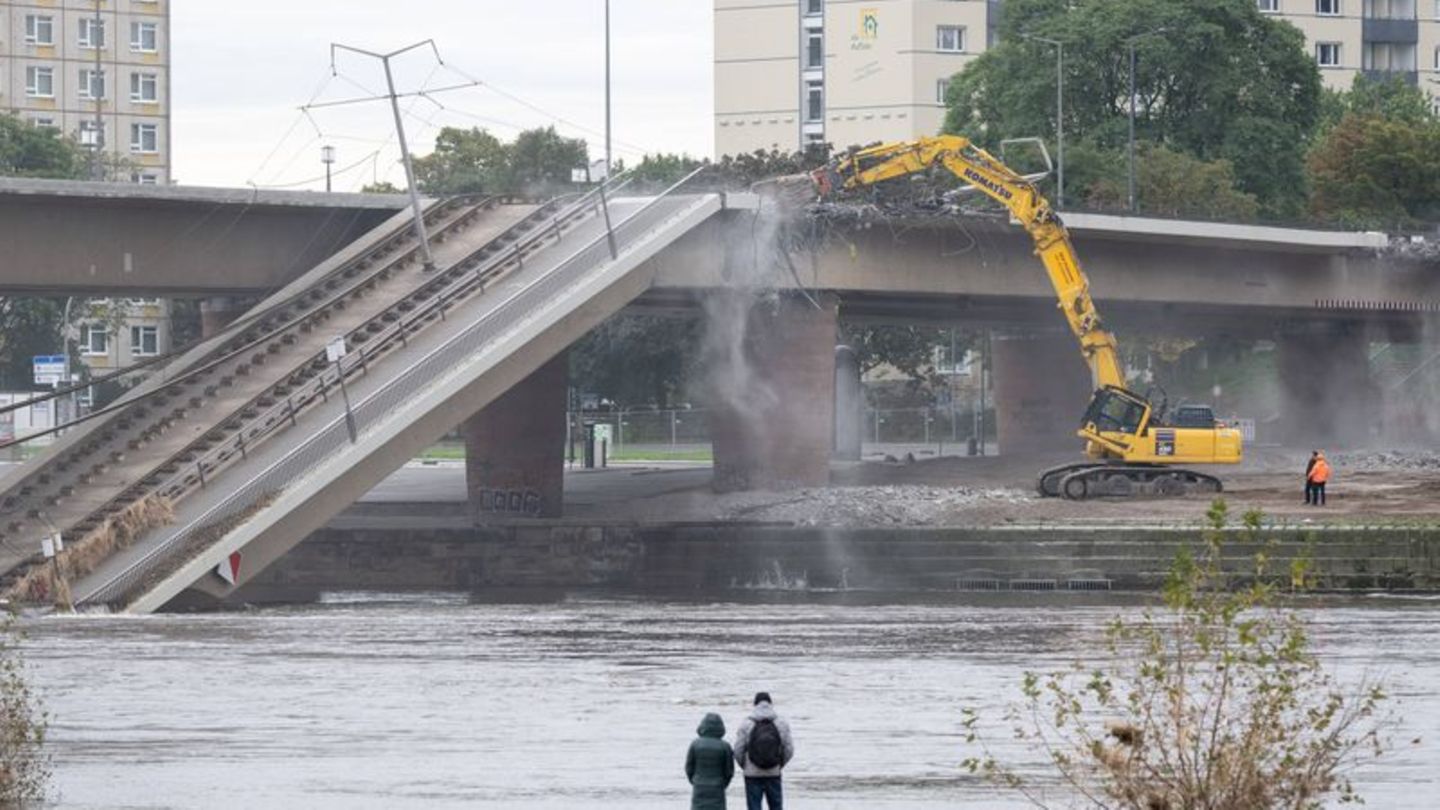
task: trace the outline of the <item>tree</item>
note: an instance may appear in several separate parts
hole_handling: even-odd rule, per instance
[[[1145,611],[1139,620],[1116,619],[1107,629],[1108,657],[1098,665],[1077,664],[1060,672],[1024,674],[1022,703],[1011,715],[1018,738],[1040,747],[1058,773],[1066,796],[1057,802],[990,755],[977,735],[978,714],[966,711],[967,741],[981,744],[982,751],[963,765],[1018,790],[1036,807],[1068,806],[1072,797],[1097,810],[1318,810],[1331,798],[1358,800],[1347,775],[1350,768],[1381,753],[1384,720],[1377,713],[1386,696],[1376,684],[1342,687],[1327,673],[1314,652],[1303,616],[1281,605],[1278,581],[1303,589],[1312,579],[1308,558],[1302,556],[1278,577],[1269,567],[1274,544],[1265,538],[1259,512],[1247,512],[1238,538],[1253,555],[1252,582],[1233,588],[1222,561],[1235,558],[1224,500],[1212,503],[1199,552],[1185,550],[1177,557],[1163,591],[1164,611]]]
[[[1267,214],[1292,215],[1303,208],[1303,149],[1320,113],[1320,78],[1299,30],[1260,13],[1252,0],[1007,0],[1000,24],[998,44],[971,62],[949,85],[945,129],[994,148],[1003,139],[1055,133],[1055,81],[1053,47],[1021,36],[1029,33],[1065,42],[1065,128],[1068,141],[1088,140],[1102,150],[1121,150],[1126,143],[1129,96],[1127,38],[1163,27],[1165,33],[1136,40],[1137,130],[1140,138],[1204,161],[1227,160],[1233,165],[1238,189],[1255,196]]]
[[[1157,145],[1147,144],[1141,150],[1137,165],[1137,198],[1142,202],[1144,213],[1173,217],[1192,217],[1237,221],[1253,220],[1259,214],[1259,205],[1254,195],[1238,190],[1233,165],[1227,160],[1206,161]],[[1088,203],[1098,208],[1122,209],[1127,206],[1128,189],[1123,176],[1116,172],[1097,177],[1088,187]],[[1113,162],[1120,163],[1117,155]]]
[[[0,176],[64,179],[82,179],[88,176],[89,153],[53,128],[35,126],[13,114],[0,115]]]
[[[509,148],[493,135],[481,128],[464,129],[445,127],[437,136],[434,150],[431,154],[413,161],[417,185],[428,194],[486,193],[510,190]]]
[[[561,137],[553,127],[521,131],[509,149],[509,190],[533,196],[547,196],[572,187],[572,170],[589,166],[588,148],[584,140]]]
[[[24,807],[44,801],[50,774],[50,760],[44,749],[48,724],[42,705],[29,686],[26,668],[19,650],[20,634],[13,616],[6,616],[0,623],[0,807]]]
[[[361,190],[362,193],[381,194],[402,194],[406,193],[404,189],[398,187],[387,181],[378,181],[374,183],[364,185]]]
[[[1405,228],[1440,218],[1440,166],[1434,159],[1440,151],[1440,122],[1385,118],[1352,112],[1344,115],[1307,156],[1312,186],[1310,211],[1319,218],[1353,227]]]
[[[572,385],[588,393],[594,393],[624,406],[652,406],[658,409],[677,407],[689,382],[696,372],[699,354],[700,326],[697,318],[687,318],[621,314],[611,318],[589,333],[572,347],[570,357]]]
[[[1322,136],[1341,121],[1345,115],[1352,114],[1367,118],[1377,118],[1417,125],[1437,121],[1436,113],[1426,92],[1397,77],[1378,79],[1361,74],[1356,76],[1352,85],[1347,91],[1325,90],[1323,95],[1319,131]]]
[[[649,186],[667,186],[680,180],[707,162],[683,154],[657,153],[653,155],[648,154],[629,172],[639,184]]]

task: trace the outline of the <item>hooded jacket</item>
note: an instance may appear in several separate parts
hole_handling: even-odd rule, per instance
[[[718,714],[709,713],[702,720],[697,729],[697,739],[692,742],[688,751],[685,768],[686,776],[692,786],[691,810],[726,810],[725,790],[733,779],[735,764],[731,747],[724,739],[725,729],[723,721]]]
[[[733,744],[735,761],[742,766],[744,776],[750,778],[780,776],[783,769],[791,760],[795,752],[790,728],[787,722],[779,717],[769,702],[762,702],[754,706],[750,714],[737,728]],[[768,769],[759,768],[749,761],[747,754],[749,738],[757,720],[768,719],[774,722],[780,734],[783,746],[783,760],[780,766]]]

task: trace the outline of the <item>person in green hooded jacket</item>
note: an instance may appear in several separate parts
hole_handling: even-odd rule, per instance
[[[691,810],[726,810],[726,790],[734,775],[735,765],[733,751],[729,743],[724,740],[725,726],[720,716],[715,713],[707,713],[697,728],[697,739],[692,742],[688,751],[685,768],[686,775],[692,786]]]

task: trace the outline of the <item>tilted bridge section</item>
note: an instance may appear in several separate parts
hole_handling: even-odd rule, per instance
[[[20,601],[49,601],[67,581],[76,608],[152,613],[189,588],[224,598],[427,446],[648,289],[654,269],[646,260],[727,206],[724,194],[690,192],[685,181],[655,196],[628,196],[623,176],[587,194],[536,205],[475,196],[432,202],[425,212],[437,269],[425,271],[409,214],[400,213],[273,295],[218,335],[153,370],[127,394],[0,481],[0,587]],[[39,553],[42,538],[58,533],[64,541],[62,582]],[[337,358],[326,350],[342,337],[347,351]]]

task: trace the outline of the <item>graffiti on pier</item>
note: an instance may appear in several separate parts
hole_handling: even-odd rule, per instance
[[[478,489],[476,493],[476,508],[481,516],[498,514],[537,517],[541,514],[544,502],[540,492],[529,489]]]

